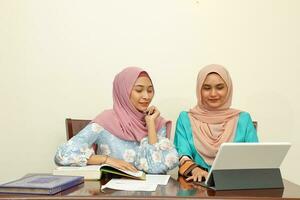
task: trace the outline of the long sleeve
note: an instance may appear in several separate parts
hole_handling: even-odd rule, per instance
[[[140,145],[137,150],[137,156],[135,161],[135,165],[139,170],[143,170],[147,173],[166,173],[167,171],[172,169],[178,166],[178,155],[176,150],[174,146],[168,138],[166,138],[166,127],[163,127],[158,133],[158,142],[154,144],[149,144],[148,142],[148,138],[146,137],[142,139]]]
[[[76,135],[69,140],[65,143],[59,146],[54,159],[56,164],[58,165],[71,166],[84,166],[87,164],[87,160],[89,159],[91,155],[95,154],[94,150],[93,150],[92,146],[95,142],[99,136],[99,134],[103,129],[102,127],[95,123],[91,123],[93,124],[89,124]]]
[[[181,112],[177,120],[175,132],[174,143],[180,157],[183,156],[187,156],[191,158],[196,164],[206,169],[210,169],[210,165],[207,164],[199,153],[195,149],[191,126],[188,114],[188,113],[184,111],[182,112]]]
[[[191,157],[189,158],[193,158],[193,152],[189,143],[189,140],[187,136],[187,132],[190,131],[191,133],[191,130],[185,130],[190,127],[183,124],[189,123],[184,115],[187,113],[181,112],[177,120],[175,132],[174,141],[175,146],[178,152],[179,156],[183,156],[185,155]]]

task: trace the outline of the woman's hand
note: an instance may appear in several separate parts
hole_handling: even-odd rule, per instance
[[[193,169],[191,173],[193,174],[185,180],[188,180],[186,181],[192,180],[196,182],[196,181],[201,182],[203,177],[205,179],[206,179],[208,175],[208,172],[198,167],[197,167]]]
[[[160,113],[158,109],[154,106],[150,106],[146,111],[146,114],[145,119],[148,130],[148,142],[149,144],[153,144],[157,143],[157,139],[156,126],[155,121],[160,115]]]
[[[137,169],[131,164],[125,161],[113,158],[106,155],[92,155],[88,160],[87,164],[90,165],[108,164],[114,167],[135,172],[137,172]]]
[[[105,163],[117,168],[123,169],[124,170],[128,170],[133,172],[137,172],[137,169],[131,164],[125,161],[113,158],[114,157],[108,157]]]
[[[158,109],[154,106],[150,106],[150,108],[149,106],[145,112],[146,113],[145,120],[147,125],[148,125],[152,122],[156,122],[155,121],[160,115],[160,113]]]

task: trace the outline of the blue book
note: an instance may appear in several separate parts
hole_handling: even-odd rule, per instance
[[[52,195],[72,187],[80,184],[84,182],[84,177],[80,176],[68,176],[50,175],[46,175],[36,174],[34,175],[26,176],[17,180],[16,180],[0,185],[0,193],[9,193],[32,194],[43,194]]]

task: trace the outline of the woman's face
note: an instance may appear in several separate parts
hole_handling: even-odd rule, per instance
[[[142,112],[146,111],[154,95],[154,91],[152,83],[148,76],[140,76],[136,81],[132,89],[130,97],[130,100],[133,105],[138,111]]]
[[[225,82],[221,77],[221,76],[216,73],[211,73],[209,74],[208,74],[202,86],[201,91],[202,103],[207,106],[211,108],[218,108],[222,106],[225,102],[226,96],[227,96],[228,88]]]

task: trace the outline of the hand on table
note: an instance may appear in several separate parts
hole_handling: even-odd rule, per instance
[[[202,178],[205,179],[207,178],[208,174],[208,172],[198,167],[197,167],[193,169],[191,173],[192,175],[187,178],[186,180],[188,181],[192,180],[196,182],[196,181],[201,182],[203,181]]]

